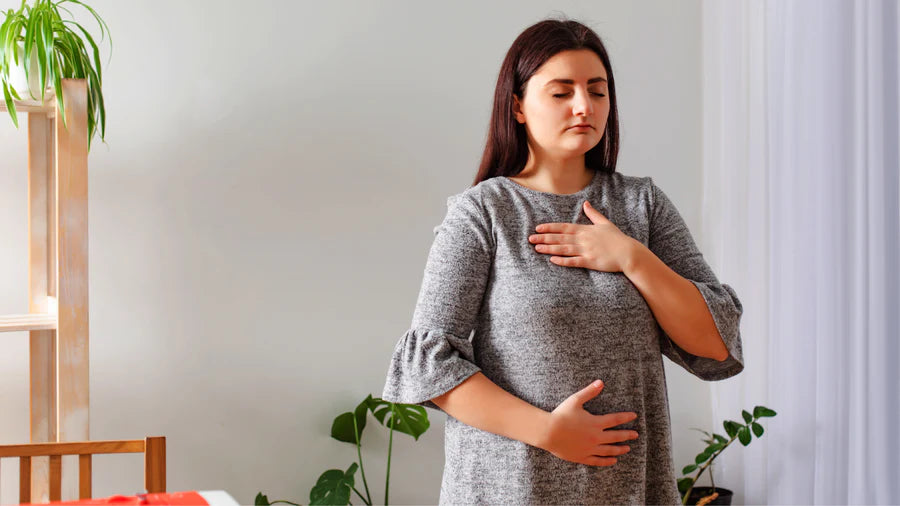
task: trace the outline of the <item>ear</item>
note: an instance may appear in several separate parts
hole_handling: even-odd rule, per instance
[[[518,95],[513,94],[514,102],[513,106],[513,110],[516,121],[520,123],[525,123],[525,118],[521,111],[521,106]]]

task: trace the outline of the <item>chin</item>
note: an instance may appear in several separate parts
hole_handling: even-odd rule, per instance
[[[569,143],[569,150],[574,152],[578,151],[578,154],[583,154],[585,153],[599,144],[600,140],[599,138],[595,139],[583,139],[575,145]]]

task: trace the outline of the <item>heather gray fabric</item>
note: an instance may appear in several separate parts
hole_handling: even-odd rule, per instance
[[[651,179],[596,172],[589,186],[574,194],[563,195],[534,191],[503,177],[494,177],[449,198],[447,215],[435,231],[410,329],[396,344],[382,396],[386,400],[440,409],[429,400],[446,392],[479,371],[508,392],[548,412],[596,379],[604,380],[604,391],[583,406],[591,414],[633,411],[638,419],[614,428],[637,430],[640,438],[626,443],[633,449],[608,468],[567,462],[544,450],[463,424],[448,414],[445,429],[445,464],[440,494],[440,504],[680,504],[673,459],[663,354],[702,380],[713,381],[732,377],[744,369],[739,324],[742,306],[733,289],[720,282],[704,260],[676,208]],[[625,233],[647,245],[662,261],[698,287],[731,354],[724,363],[690,354],[676,346],[662,330],[639,292],[624,274],[555,265],[549,259],[551,255],[537,252],[527,238],[541,222],[591,223],[581,207],[586,199]]]

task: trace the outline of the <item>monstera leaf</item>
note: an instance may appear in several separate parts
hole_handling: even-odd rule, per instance
[[[362,432],[366,425],[368,407],[373,400],[371,394],[355,408],[354,412],[347,412],[336,417],[333,423],[331,431],[331,436],[340,441],[350,443],[356,445],[362,438]],[[354,419],[356,423],[354,428]]]
[[[374,399],[369,402],[369,407],[378,421],[386,427],[410,435],[416,439],[428,429],[430,424],[424,407],[420,406],[404,404],[396,404],[380,399]]]
[[[353,462],[345,472],[338,469],[332,469],[324,472],[319,478],[316,484],[310,492],[310,505],[346,505],[349,503],[351,491],[354,485],[354,475],[358,467],[358,463]]]

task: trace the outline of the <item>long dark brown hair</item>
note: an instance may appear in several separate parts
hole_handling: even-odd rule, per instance
[[[610,110],[603,137],[597,145],[585,153],[585,164],[587,168],[611,173],[615,171],[618,151],[619,135],[615,81],[607,52],[599,36],[588,27],[574,20],[547,19],[530,26],[517,37],[508,51],[501,66],[495,90],[493,106],[484,153],[473,186],[484,180],[499,176],[514,176],[523,170],[528,160],[527,132],[524,125],[515,121],[513,93],[523,99],[527,82],[542,64],[559,52],[570,50],[589,49],[597,54],[604,66],[607,73]]]

